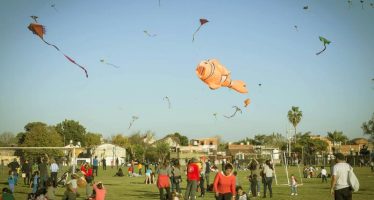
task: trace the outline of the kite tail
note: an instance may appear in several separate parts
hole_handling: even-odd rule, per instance
[[[201,24],[196,31],[195,31],[193,35],[193,39],[192,42],[194,42],[194,38],[196,33],[200,30],[201,26]]]
[[[60,51],[60,50],[56,45],[48,43],[48,42],[43,39],[45,38],[41,38],[43,41],[44,42],[48,45],[53,46],[56,50]]]
[[[119,66],[109,63],[105,63],[116,68],[121,68]]]
[[[321,51],[316,53],[316,55],[318,55],[325,51],[326,49],[326,45],[324,45],[324,47]]]
[[[77,63],[71,58],[68,56],[64,54],[63,54],[68,60],[79,67],[83,70],[84,70],[86,77],[87,79],[88,77],[88,73],[86,69],[82,66]]]

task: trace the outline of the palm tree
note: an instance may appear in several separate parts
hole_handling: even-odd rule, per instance
[[[339,149],[339,147],[343,142],[344,144],[349,140],[347,136],[344,135],[342,131],[336,131],[336,130],[333,132],[328,132],[327,137],[327,139],[331,141],[333,143],[334,151],[335,154],[337,150],[337,146]],[[340,145],[337,145],[338,144]]]
[[[288,111],[288,117],[289,121],[293,126],[295,130],[295,144],[296,142],[296,132],[297,134],[296,128],[298,124],[301,120],[302,116],[302,111],[298,109],[300,108],[298,107],[292,106],[291,110]]]

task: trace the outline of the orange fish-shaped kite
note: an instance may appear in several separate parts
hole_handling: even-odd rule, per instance
[[[37,16],[31,16],[31,18],[33,18],[35,22],[36,23],[30,23],[28,27],[28,29],[38,36],[42,41],[48,45],[52,46],[58,51],[62,53],[65,57],[67,59],[71,62],[79,67],[83,70],[84,70],[86,76],[88,79],[88,73],[86,69],[82,66],[77,63],[70,57],[63,53],[56,45],[48,43],[48,42],[44,40],[44,36],[46,32],[44,26],[38,23],[37,22]]]
[[[205,83],[209,86],[209,88],[213,90],[222,87],[227,87],[232,89],[240,93],[247,93],[248,91],[245,82],[240,80],[231,80],[231,76],[230,71],[227,70],[225,66],[224,66],[216,59],[210,59],[212,60],[207,60],[201,61],[198,65],[196,69],[196,73],[199,78]]]
[[[250,99],[248,98],[244,100],[244,107],[247,107],[250,103]]]

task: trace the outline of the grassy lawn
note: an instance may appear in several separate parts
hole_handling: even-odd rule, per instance
[[[110,167],[105,171],[99,170],[99,176],[94,178],[97,181],[102,181],[107,189],[107,200],[113,200],[122,199],[127,200],[150,199],[159,199],[158,189],[157,189],[156,185],[143,185],[144,177],[113,177],[117,169],[111,169]],[[330,183],[321,183],[321,179],[317,178],[307,179],[303,179],[304,184],[298,188],[299,196],[290,196],[290,187],[283,185],[287,183],[284,167],[277,167],[276,169],[278,180],[278,186],[273,180],[273,199],[284,200],[288,199],[319,200],[332,199],[329,193],[329,187]],[[366,167],[362,168],[356,167],[355,172],[359,179],[360,183],[360,191],[353,194],[353,199],[358,200],[366,200],[374,198],[374,174],[370,172],[370,168]],[[23,185],[23,180],[20,180],[15,190],[15,196],[17,200],[21,200],[26,199],[27,193],[31,192],[31,189]],[[246,178],[249,172],[250,171],[239,171],[238,175],[239,180],[245,191],[249,190],[249,184]],[[0,188],[7,187],[7,176],[5,171],[7,168],[5,167],[3,172],[0,175]],[[57,190],[57,199],[61,199],[65,189],[60,187]],[[208,192],[204,198],[197,198],[200,199],[214,199],[214,196],[212,192]],[[292,167],[289,171],[298,177],[298,172],[297,167]],[[80,199],[84,199],[85,189],[80,187],[79,192],[81,195]],[[185,176],[182,183],[182,191],[184,192],[186,185]],[[213,172],[210,177],[212,183],[215,174]]]

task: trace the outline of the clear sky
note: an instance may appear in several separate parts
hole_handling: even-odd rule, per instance
[[[287,113],[291,106],[299,106],[304,115],[297,129],[323,135],[330,131],[342,131],[351,138],[362,137],[361,124],[370,119],[374,109],[374,8],[369,5],[374,1],[365,1],[363,10],[360,2],[356,0],[350,7],[346,0],[290,0],[286,1],[244,0],[161,0],[160,7],[157,0],[31,0],[1,0],[0,5],[0,133],[5,131],[20,132],[28,122],[40,121],[53,125],[68,119],[79,121],[88,131],[100,133],[106,136],[122,133],[128,135],[135,131],[153,130],[159,138],[169,133],[178,132],[191,138],[205,137],[220,135],[227,141],[237,140],[245,137],[252,137],[256,134],[285,133],[290,126],[287,119]],[[249,94],[241,94],[226,88],[211,91],[195,74],[196,65],[202,60],[216,57],[231,71],[232,79],[246,81]],[[32,15],[39,16],[38,22],[46,27],[45,41],[56,45],[65,53],[87,68],[89,77],[85,78],[84,73],[52,47],[47,45],[27,29]],[[242,107],[245,98],[251,98],[252,104],[230,120],[222,116],[232,114],[234,105]],[[320,35],[332,41],[325,52],[316,56],[323,46],[319,39]],[[192,44],[192,35],[199,25],[200,17],[210,20],[199,30]],[[119,66],[119,69],[101,63],[100,58]],[[171,110],[163,99],[166,95],[171,99]],[[132,116],[138,116],[132,127],[128,129]],[[149,37],[143,33],[144,29],[157,37]],[[217,120],[212,114],[217,112]],[[308,10],[303,9],[308,4]]]

